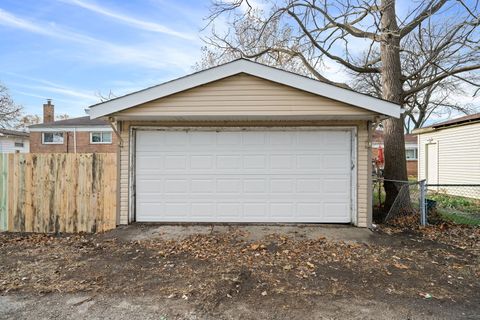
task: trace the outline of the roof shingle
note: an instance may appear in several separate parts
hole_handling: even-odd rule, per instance
[[[100,118],[96,119],[92,119],[88,116],[83,116],[85,117],[80,117],[62,120],[55,121],[50,123],[45,123],[37,124],[29,126],[29,128],[39,128],[62,127],[85,126],[109,126],[108,121]]]
[[[432,128],[436,128],[449,126],[458,124],[465,123],[473,121],[480,120],[480,113],[476,113],[476,114],[467,115],[465,116],[449,120],[433,124],[433,125],[426,127],[427,128],[431,127]]]
[[[29,133],[27,132],[14,130],[4,129],[0,129],[0,136],[16,136],[29,137]]]

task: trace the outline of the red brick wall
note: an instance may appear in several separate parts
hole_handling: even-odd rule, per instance
[[[64,140],[63,144],[42,144],[42,132],[30,132],[30,153],[74,153],[74,136],[73,132],[64,133]],[[113,131],[112,134],[112,144],[90,144],[90,132],[80,132],[76,131],[77,143],[76,148],[78,153],[114,153],[117,149],[117,137]]]
[[[417,165],[418,161],[416,160],[407,160],[407,172],[408,176],[413,176],[417,177],[418,173],[418,169]]]
[[[407,160],[407,172],[408,176],[413,176],[417,177],[418,172],[417,164],[417,160]],[[372,147],[372,159],[374,159],[378,157],[378,148],[376,148]]]

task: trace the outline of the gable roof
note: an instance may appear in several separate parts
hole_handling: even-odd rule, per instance
[[[91,119],[88,115],[83,117],[71,118],[69,119],[54,121],[55,122],[37,124],[29,126],[30,129],[43,128],[68,127],[74,127],[83,126],[87,127],[94,126],[109,126],[108,120],[100,119]]]
[[[453,119],[433,124],[434,125],[432,125],[428,127],[437,128],[444,127],[461,124],[468,123],[473,121],[480,120],[480,112],[476,114],[468,115]]]
[[[0,136],[12,136],[25,137],[29,137],[29,133],[27,132],[14,130],[4,129],[0,129]]]
[[[138,105],[183,91],[208,83],[238,74],[244,73],[267,80],[285,85],[355,106],[376,112],[383,115],[399,118],[402,111],[399,105],[377,98],[348,89],[326,83],[293,73],[268,66],[259,63],[244,59],[239,59],[234,61],[173,80],[107,101],[90,106],[89,116],[93,119],[112,114]]]
[[[467,125],[471,123],[476,123],[480,122],[480,113],[475,113],[477,114],[473,114],[460,117],[453,119],[432,124],[432,125],[414,130],[413,133],[415,134],[419,134],[429,132],[436,130],[440,130],[452,126]]]

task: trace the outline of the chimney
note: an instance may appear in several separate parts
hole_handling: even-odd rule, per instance
[[[45,104],[43,104],[43,123],[49,123],[54,122],[54,105],[50,103],[53,101],[51,99],[47,99],[47,103]]]

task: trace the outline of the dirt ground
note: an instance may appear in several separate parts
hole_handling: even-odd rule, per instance
[[[13,319],[85,318],[130,319],[342,319],[480,319],[480,229],[445,225],[407,231],[383,227],[372,232],[354,228],[324,228],[311,226],[259,227],[224,226],[220,227],[175,227],[147,225],[135,225],[96,235],[0,234],[0,318]]]

